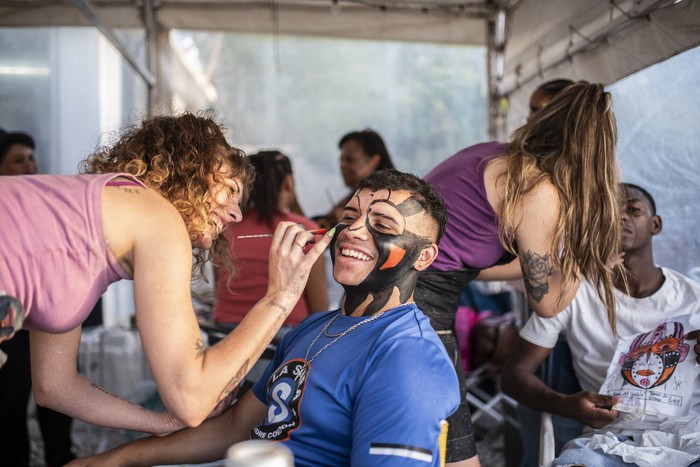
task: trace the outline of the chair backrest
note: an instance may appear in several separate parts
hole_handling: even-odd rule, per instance
[[[579,436],[585,426],[575,420],[557,416],[553,416],[542,411],[540,423],[540,440],[539,465],[544,466],[549,466],[567,442]],[[581,388],[573,368],[571,351],[564,337],[560,336],[559,340],[542,365],[542,379],[549,387],[563,394],[570,394],[580,392]]]
[[[471,367],[476,369],[485,365],[487,373],[492,374],[499,373],[508,355],[517,342],[520,323],[513,311],[502,315],[493,314],[480,319],[475,324],[471,337]]]

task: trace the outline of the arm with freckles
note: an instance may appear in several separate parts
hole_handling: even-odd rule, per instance
[[[117,258],[132,258],[137,323],[144,349],[153,377],[168,413],[154,414],[108,393],[77,374],[76,365],[80,333],[79,329],[61,335],[36,332],[32,338],[33,382],[38,402],[97,425],[165,434],[183,426],[197,426],[213,411],[240,382],[277,332],[303,291],[311,268],[330,242],[330,236],[322,236],[306,256],[294,242],[307,242],[312,236],[295,223],[281,223],[277,228],[270,252],[270,276],[266,295],[231,334],[215,346],[205,350],[189,294],[192,262],[191,242],[181,217],[171,204],[152,192],[144,191],[122,204],[117,197],[105,197],[105,232],[113,250],[119,243]]]
[[[158,434],[164,434],[183,427],[166,413],[155,413],[124,400],[95,385],[77,372],[77,359],[80,341],[81,330],[79,327],[63,334],[53,334],[37,331],[30,331],[31,364],[33,393],[38,404],[48,407],[88,423],[115,428],[119,428]]]
[[[554,316],[570,304],[578,288],[580,281],[578,277],[559,300],[562,284],[562,276],[560,271],[554,268],[550,250],[559,211],[559,200],[556,188],[549,182],[541,182],[533,191],[527,195],[523,202],[521,214],[521,221],[516,231],[516,240],[519,260],[530,306],[539,316],[546,317]]]
[[[154,437],[142,438],[118,447],[106,452],[73,461],[67,467],[82,467],[97,466],[101,467],[120,466],[147,466],[169,464],[187,464],[211,462],[224,458],[229,447],[235,443],[249,439],[251,430],[263,421],[265,416],[266,406],[249,391],[241,400],[221,415],[208,420],[199,427],[182,430],[165,437]]]

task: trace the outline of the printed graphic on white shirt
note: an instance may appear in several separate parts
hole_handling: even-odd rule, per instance
[[[693,383],[699,372],[695,361],[694,342],[686,342],[685,336],[689,331],[688,316],[674,318],[673,321],[661,323],[652,330],[627,337],[620,340],[608,371],[606,379],[601,387],[600,393],[621,396],[622,400],[614,408],[621,411],[639,414],[677,416],[687,415],[690,408],[693,390]]]
[[[288,439],[290,433],[301,426],[299,408],[305,388],[309,365],[304,359],[294,359],[282,364],[270,377],[267,384],[267,399],[268,409],[264,424],[256,427],[252,430],[251,438],[280,441]]]

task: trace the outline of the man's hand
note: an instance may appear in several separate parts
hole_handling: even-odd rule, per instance
[[[618,411],[612,409],[612,406],[620,401],[620,396],[611,396],[599,394],[589,391],[582,391],[574,394],[567,395],[561,404],[564,414],[568,417],[579,421],[594,428],[601,428],[607,425],[616,419],[619,415]]]
[[[696,355],[696,363],[700,364],[700,330],[695,330],[685,335],[685,340],[690,341],[695,340],[694,350]]]

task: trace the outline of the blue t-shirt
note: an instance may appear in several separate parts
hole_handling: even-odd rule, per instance
[[[313,357],[339,334],[366,318],[344,316],[339,310],[311,315],[284,338],[278,349],[275,357],[253,389],[254,393],[268,408],[265,422],[253,430],[251,438],[283,441],[293,452],[296,466],[384,465],[419,466],[438,466],[440,462],[438,445],[440,422],[456,410],[461,398],[455,371],[439,339],[426,318],[414,304],[407,304],[387,311],[376,320],[367,322],[345,335]],[[311,362],[309,371],[305,371],[304,363],[306,354]],[[332,324],[324,335],[323,328],[335,317]]]

